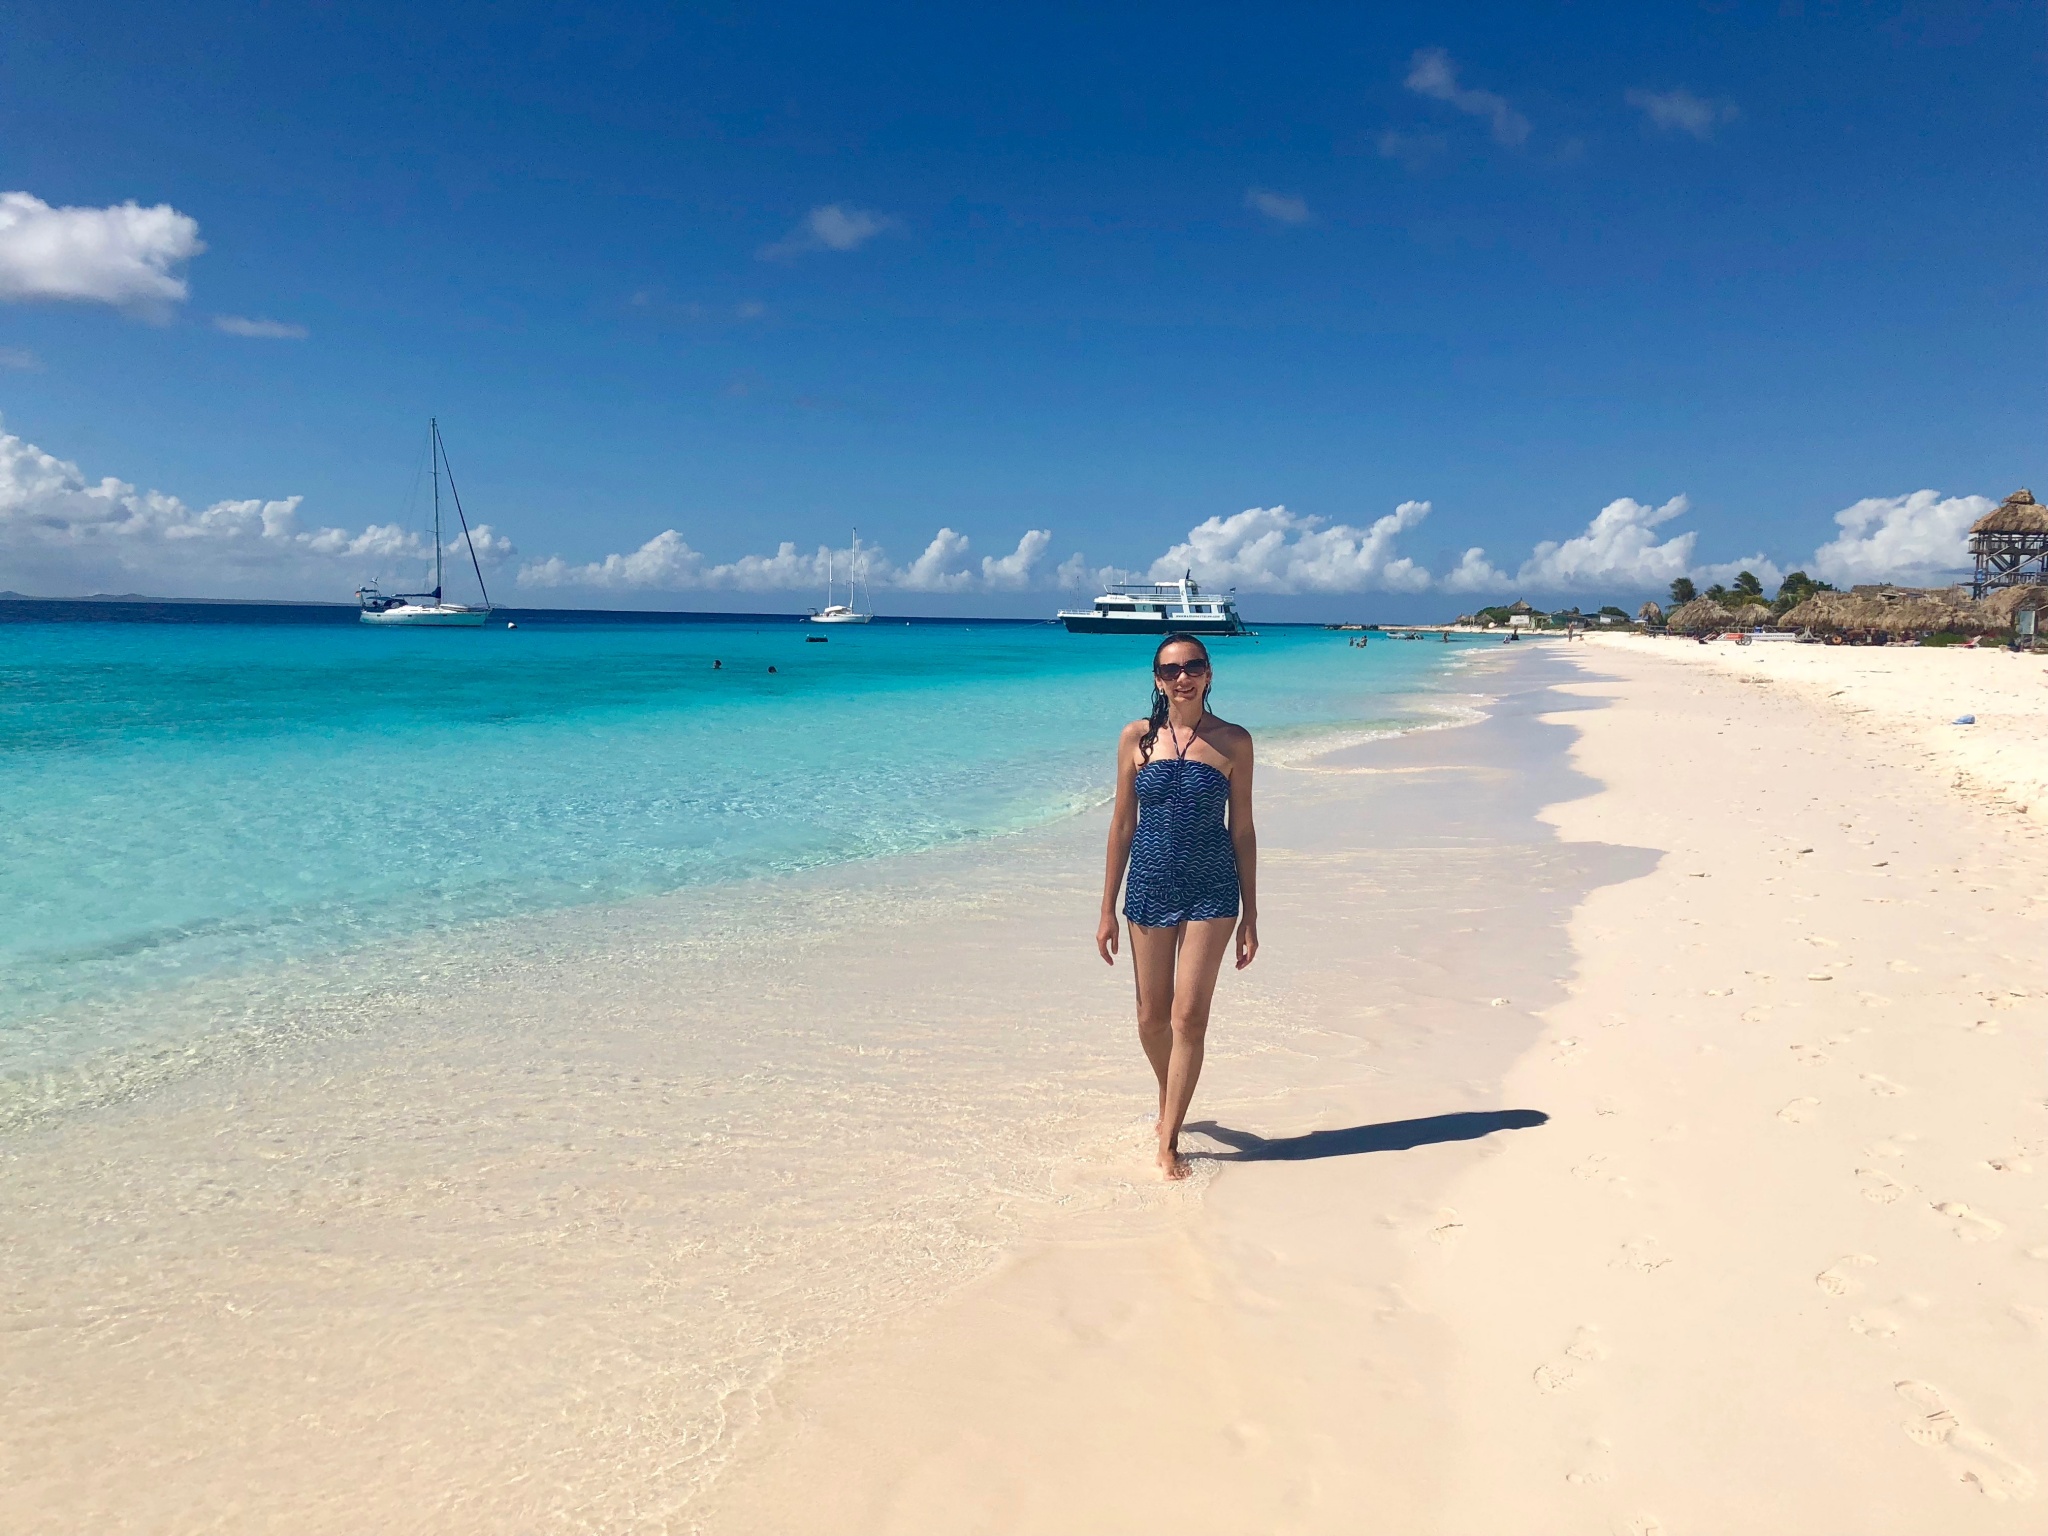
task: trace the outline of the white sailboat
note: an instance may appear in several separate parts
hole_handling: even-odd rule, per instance
[[[434,579],[431,593],[383,593],[374,582],[357,589],[361,623],[431,627],[481,627],[490,615],[491,606],[477,557],[436,420],[430,418],[430,454],[433,472],[434,544]],[[482,608],[443,601],[443,545],[441,519],[440,481],[443,469],[447,470],[449,487],[484,602]]]
[[[872,620],[872,601],[867,589],[865,563],[861,560],[857,528],[853,532],[853,544],[849,559],[850,568],[847,584],[847,604],[832,603],[833,583],[833,554],[828,550],[826,606],[809,614],[809,621],[824,624],[866,624]],[[852,606],[857,596],[866,602],[866,612]]]

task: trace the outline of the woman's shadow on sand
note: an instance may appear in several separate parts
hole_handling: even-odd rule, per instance
[[[1416,1148],[1421,1146],[1480,1138],[1502,1130],[1529,1128],[1546,1124],[1548,1115],[1528,1108],[1477,1112],[1460,1112],[1269,1139],[1207,1121],[1188,1123],[1186,1127],[1235,1149],[1226,1153],[1202,1153],[1191,1150],[1187,1155],[1219,1161],[1300,1161]]]

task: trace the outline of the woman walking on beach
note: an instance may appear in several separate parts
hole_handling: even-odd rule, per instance
[[[1213,676],[1208,651],[1190,635],[1168,634],[1153,657],[1153,705],[1149,718],[1125,726],[1118,745],[1116,797],[1108,842],[1097,950],[1112,966],[1119,942],[1115,897],[1129,874],[1123,914],[1129,923],[1140,1042],[1159,1082],[1158,1165],[1168,1180],[1188,1176],[1177,1142],[1201,1070],[1209,1012],[1221,963],[1235,928],[1236,969],[1248,967],[1258,950],[1255,886],[1256,841],[1252,813],[1253,743],[1248,731],[1213,716],[1207,706]]]

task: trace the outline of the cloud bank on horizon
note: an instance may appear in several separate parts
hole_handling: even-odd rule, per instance
[[[77,466],[0,429],[0,587],[48,596],[131,588],[138,582],[162,596],[338,596],[358,581],[393,575],[415,576],[432,554],[432,538],[394,523],[372,524],[358,530],[300,525],[300,496],[222,500],[200,509],[159,491],[145,491],[111,476],[91,482]],[[480,560],[498,565],[517,556],[513,543],[486,523],[472,531]]]
[[[1446,570],[1432,572],[1398,546],[1433,513],[1431,502],[1411,499],[1362,527],[1273,506],[1208,517],[1142,568],[1092,564],[1079,552],[1048,569],[1053,531],[1028,528],[1006,552],[976,556],[971,536],[944,525],[917,554],[899,563],[879,544],[861,547],[862,568],[871,587],[910,593],[961,594],[1084,588],[1121,579],[1171,580],[1188,571],[1207,586],[1274,595],[1421,594],[1623,596],[1660,591],[1678,576],[1724,582],[1744,568],[1774,586],[1786,571],[1761,552],[1737,560],[1705,561],[1697,556],[1698,530],[1671,527],[1692,510],[1679,494],[1657,504],[1622,497],[1609,502],[1570,538],[1541,541],[1512,571],[1474,545]],[[0,429],[0,586],[55,595],[142,585],[160,595],[330,596],[366,579],[409,579],[432,553],[431,539],[395,524],[302,527],[299,496],[218,501],[204,508],[109,476],[93,481],[76,465]],[[633,550],[578,563],[554,554],[515,566],[516,586],[529,591],[809,593],[850,567],[851,550],[781,541],[774,552],[715,561],[668,527]],[[1834,515],[1837,533],[1801,564],[1810,575],[1842,585],[1873,581],[1940,582],[1966,566],[1968,527],[1996,504],[1982,495],[1951,497],[1923,489],[1907,495],[1861,499]],[[474,532],[479,558],[502,569],[519,559],[513,540],[485,523]]]

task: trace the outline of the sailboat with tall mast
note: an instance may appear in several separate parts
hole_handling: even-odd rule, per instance
[[[873,619],[871,595],[867,591],[865,567],[855,527],[849,559],[849,573],[847,581],[847,603],[833,604],[833,554],[828,548],[826,606],[809,614],[809,622],[829,624],[868,623]],[[865,599],[866,609],[857,609],[853,605],[857,599]]]
[[[373,581],[357,589],[361,623],[437,627],[481,627],[490,616],[491,606],[474,545],[436,419],[430,418],[430,457],[433,480],[433,521],[434,559],[432,591],[423,593],[383,593]],[[443,601],[443,546],[440,485],[444,470],[447,476],[450,498],[456,510],[484,604],[480,607]]]

